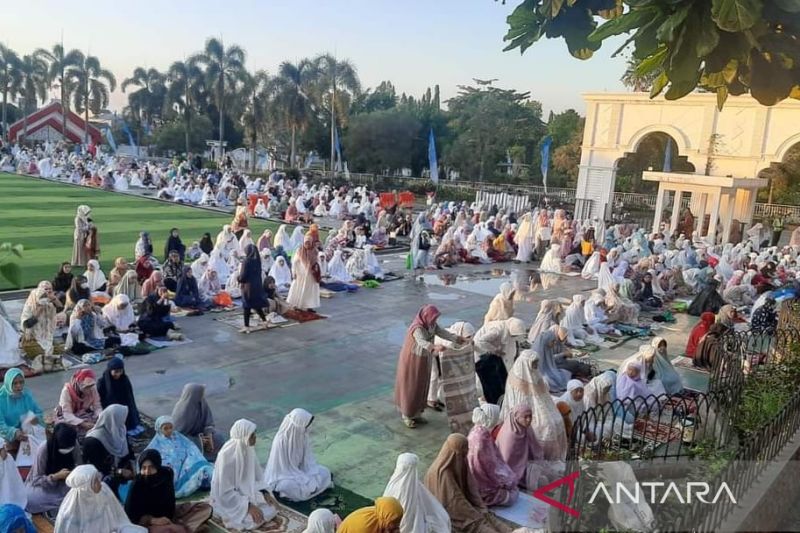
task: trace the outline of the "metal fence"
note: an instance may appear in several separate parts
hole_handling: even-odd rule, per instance
[[[576,189],[568,188],[548,187],[546,195],[543,185],[504,183],[480,182],[461,180],[441,180],[440,185],[460,190],[462,192],[482,190],[493,192],[527,193],[538,198],[546,196],[550,199],[557,200],[562,203],[576,204]],[[779,204],[755,203],[754,219],[770,219],[776,216],[783,216],[788,223],[800,224],[800,206],[795,206]],[[351,183],[378,186],[382,183],[413,184],[419,185],[428,182],[428,178],[401,176],[349,173]],[[625,208],[655,209],[657,195],[651,194],[615,192],[613,196],[614,205],[620,204]],[[342,178],[342,174],[325,171],[320,173],[328,177],[338,176]],[[689,206],[690,199],[687,197],[682,200],[681,210]]]
[[[772,334],[749,331],[725,335],[720,342],[710,379],[709,392],[668,399],[652,397],[623,402],[616,400],[584,412],[574,423],[568,455],[568,472],[584,471],[590,461],[625,461],[640,467],[647,467],[656,461],[669,466],[677,464],[689,469],[699,464],[696,446],[701,442],[710,459],[720,462],[715,470],[704,470],[704,481],[715,487],[726,484],[738,502],[742,502],[758,482],[760,477],[800,428],[800,377],[796,368],[800,354],[800,335],[796,328],[782,328]],[[665,531],[718,531],[737,505],[724,497],[711,506],[697,501],[681,507],[679,513],[666,516],[656,515],[658,529]],[[748,413],[754,404],[747,386],[775,376],[790,380],[789,385],[795,387],[777,413],[752,428],[742,423],[745,418],[760,421],[761,414]],[[583,517],[583,512],[580,517],[562,517],[561,529],[572,531],[586,529],[588,521],[598,516]],[[800,318],[800,305],[793,301],[782,309],[784,320]],[[592,488],[581,484],[579,476],[575,489],[582,498]],[[561,501],[567,501],[569,487],[564,487]]]
[[[584,412],[575,420],[568,456],[570,460],[647,460],[676,458],[685,456],[690,452],[689,448],[695,441],[712,440],[719,445],[728,442],[730,435],[730,421],[725,417],[722,407],[728,403],[727,393],[689,393],[679,396],[652,396],[623,401],[617,400],[597,406]]]

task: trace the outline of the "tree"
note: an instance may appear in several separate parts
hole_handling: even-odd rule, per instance
[[[658,189],[658,183],[642,181],[642,172],[651,168],[656,171],[664,171],[665,156],[668,146],[671,152],[671,167],[673,172],[694,172],[695,168],[685,157],[679,155],[677,145],[667,134],[660,132],[655,132],[645,136],[640,142],[635,152],[629,153],[617,163],[617,173],[616,190],[622,192],[653,193]]]
[[[183,120],[185,139],[185,149],[187,156],[190,151],[190,131],[192,127],[192,114],[197,112],[197,105],[200,99],[203,86],[203,73],[194,60],[187,61],[176,61],[170,67],[167,73],[167,79],[169,83],[167,91],[167,101],[170,105],[174,105],[182,116]]]
[[[510,43],[504,50],[519,49],[522,54],[542,37],[563,38],[570,53],[580,59],[589,59],[607,38],[624,34],[629,36],[615,54],[630,47],[633,59],[638,62],[637,77],[657,73],[651,87],[651,98],[666,90],[665,97],[671,100],[679,99],[698,88],[716,92],[718,105],[721,109],[729,93],[736,95],[748,92],[763,105],[772,105],[788,97],[800,99],[800,3],[796,0],[715,0],[705,1],[683,0],[669,1],[655,0],[523,0],[507,19],[510,28],[504,39]],[[603,18],[607,21],[598,26],[597,18]]]
[[[67,115],[69,112],[69,96],[74,90],[67,75],[69,67],[75,65],[79,60],[82,54],[77,50],[73,50],[66,52],[62,44],[55,44],[50,51],[43,49],[38,49],[35,53],[49,63],[48,82],[52,87],[58,86],[60,95],[60,101],[62,108],[62,132],[66,132],[67,128]]]
[[[157,148],[162,152],[179,152],[185,149],[187,154],[192,151],[202,151],[205,146],[205,141],[210,138],[213,131],[213,122],[209,117],[202,115],[197,115],[191,122],[189,131],[186,130],[186,123],[182,120],[177,119],[166,122],[157,129],[153,135],[153,141]]]
[[[581,154],[581,148],[583,133],[581,123],[581,129],[573,132],[571,138],[567,143],[557,147],[553,150],[552,161],[553,170],[559,175],[564,177],[564,185],[568,187],[575,187],[577,184]]]
[[[315,70],[313,63],[308,60],[303,60],[295,64],[287,61],[282,63],[279,68],[278,75],[274,80],[275,100],[275,107],[279,114],[279,120],[291,131],[290,152],[290,168],[296,164],[296,139],[297,131],[305,129],[309,122],[312,106],[309,96],[309,89],[314,80]]]
[[[110,92],[116,89],[116,79],[110,71],[103,69],[98,58],[94,56],[85,56],[79,52],[76,62],[70,66],[67,72],[67,77],[71,80],[71,84],[74,88],[73,95],[73,101],[76,111],[84,114],[85,127],[84,136],[84,143],[88,144],[88,129],[89,125],[88,114],[90,110],[96,115],[108,106]]]
[[[460,86],[460,93],[449,101],[450,119],[448,125],[454,138],[449,153],[446,157],[448,163],[456,167],[464,174],[476,176],[481,180],[496,173],[498,164],[506,161],[508,150],[514,146],[521,146],[527,160],[531,161],[545,129],[540,117],[536,113],[537,106],[528,106],[529,94],[484,85],[479,87]]]
[[[576,132],[583,132],[583,118],[573,109],[568,109],[563,112],[558,114],[552,114],[547,126],[547,130],[552,139],[552,143],[554,147],[562,146],[570,142]]]
[[[769,168],[765,169],[758,176],[769,180],[769,187],[759,191],[760,201],[789,205],[800,205],[800,144],[796,144],[789,149],[781,162],[772,164]]]
[[[626,70],[620,79],[625,86],[631,90],[637,92],[645,92],[649,91],[653,84],[661,73],[661,70],[657,70],[641,73],[641,62],[630,57],[627,62]]]
[[[18,79],[16,75],[16,68],[19,62],[17,54],[11,49],[0,43],[0,90],[2,90],[2,117],[3,139],[7,141],[8,137],[7,107],[9,98],[13,98],[19,89]]]
[[[349,60],[338,60],[329,54],[323,54],[314,59],[314,71],[316,75],[315,92],[318,104],[329,111],[330,121],[330,145],[331,169],[335,160],[335,130],[338,117],[343,124],[346,120],[352,97],[360,92],[360,82],[354,66]]]
[[[123,94],[130,86],[139,88],[128,95],[129,107],[140,123],[151,127],[154,119],[160,117],[165,106],[167,93],[166,76],[153,68],[147,69],[138,66],[130,77],[122,81],[121,88]]]
[[[267,105],[274,87],[266,71],[260,70],[251,75],[247,73],[244,78],[242,90],[242,97],[247,100],[242,117],[242,121],[249,138],[251,151],[251,171],[255,172],[256,166],[256,150],[259,130],[265,125],[267,113]]]
[[[398,98],[394,86],[390,81],[383,81],[377,87],[361,92],[353,101],[351,110],[354,114],[359,113],[368,113],[376,111],[392,109],[398,104]]]
[[[38,100],[44,101],[46,98],[48,74],[48,70],[46,62],[35,54],[29,54],[21,58],[17,66],[18,73],[20,93],[24,99],[23,112],[23,139],[27,139],[27,127],[28,123],[27,118],[29,114],[36,110]]]
[[[344,149],[349,154],[348,161],[354,170],[379,173],[385,169],[396,169],[411,166],[412,150],[415,140],[421,133],[421,124],[412,114],[405,110],[394,109],[354,115],[343,138]]]
[[[222,144],[224,136],[225,101],[227,96],[226,86],[230,92],[234,92],[237,84],[241,82],[246,72],[244,63],[246,55],[243,49],[237,45],[232,45],[226,48],[221,40],[210,38],[206,41],[204,52],[195,59],[205,66],[206,83],[209,89],[214,91],[216,105],[219,115],[219,132],[220,156],[222,152]]]

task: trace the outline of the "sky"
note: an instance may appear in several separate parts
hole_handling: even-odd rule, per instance
[[[492,0],[237,0],[216,1],[148,0],[113,2],[27,0],[7,6],[0,22],[0,41],[23,55],[41,47],[50,48],[63,37],[65,48],[78,48],[99,57],[102,65],[114,73],[119,85],[138,65],[166,70],[170,64],[202,49],[205,39],[214,36],[243,47],[247,53],[247,65],[250,70],[264,69],[273,74],[283,60],[294,61],[328,51],[355,64],[364,87],[374,87],[384,80],[391,80],[397,91],[419,96],[429,87],[439,83],[443,100],[458,94],[458,85],[470,84],[473,78],[485,79],[498,78],[495,86],[531,92],[531,97],[542,102],[546,114],[572,108],[584,113],[583,92],[625,90],[618,80],[625,68],[625,59],[609,57],[615,48],[606,44],[587,62],[570,57],[563,40],[542,40],[521,56],[518,51],[503,52],[506,18],[520,0],[508,0],[506,5]],[[128,101],[118,87],[112,96],[110,109],[119,111]]]

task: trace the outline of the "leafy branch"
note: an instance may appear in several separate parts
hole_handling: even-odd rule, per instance
[[[619,35],[629,36],[614,55],[630,47],[637,66],[635,74],[640,77],[655,75],[649,89],[652,98],[663,92],[666,100],[680,99],[698,88],[716,93],[718,108],[722,108],[729,94],[740,95],[748,92],[763,105],[773,105],[787,98],[800,98],[800,0],[523,0],[507,18],[509,29],[504,39],[508,44],[504,50],[519,49],[522,54],[542,37],[563,38],[571,55],[580,59],[589,59],[606,39]],[[606,19],[600,25],[597,19]]]

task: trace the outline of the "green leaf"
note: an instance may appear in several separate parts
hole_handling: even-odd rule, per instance
[[[753,97],[762,105],[771,106],[788,97],[795,85],[795,81],[791,71],[783,68],[780,62],[769,60],[764,54],[754,51],[751,55],[750,90]]]
[[[0,265],[0,274],[13,285],[20,288],[22,287],[21,276],[21,270],[20,266],[14,263],[7,263]]]
[[[699,80],[699,76],[692,80],[688,80],[672,81],[669,88],[665,94],[665,98],[668,100],[677,100],[692,92],[695,88]]]
[[[678,38],[669,51],[669,56],[665,65],[666,70],[671,82],[671,87],[677,85],[682,87],[684,82],[688,82],[693,79],[697,79],[702,61],[696,54],[696,47],[698,35],[697,28],[699,23],[694,17],[690,17],[682,27],[679,34]]]
[[[675,38],[676,32],[683,24],[691,8],[691,4],[685,4],[669,15],[657,30],[656,35],[659,41],[664,42],[672,42]]]
[[[697,30],[697,35],[695,52],[698,57],[703,58],[712,52],[716,48],[720,41],[720,37],[715,24],[710,17],[709,10],[701,8],[701,13],[694,9],[690,16],[697,17],[692,24]]]
[[[727,99],[728,95],[728,91],[727,86],[722,86],[717,88],[716,94],[717,98],[717,106],[720,111],[722,111],[724,104]]]
[[[646,8],[633,10],[621,16],[604,23],[588,36],[588,40],[592,42],[601,42],[606,38],[628,32],[641,26],[646,21],[650,20],[653,15],[658,11],[654,8]]]
[[[636,67],[635,73],[640,76],[644,76],[655,70],[653,69],[661,68],[666,57],[668,50],[666,46],[662,46],[651,56],[642,60]]]
[[[751,28],[761,17],[763,5],[761,0],[712,0],[712,17],[720,29],[731,32],[736,32],[745,30]]]
[[[669,79],[666,73],[662,71],[659,75],[654,81],[650,93],[650,98],[654,98],[660,94],[669,81]]]

